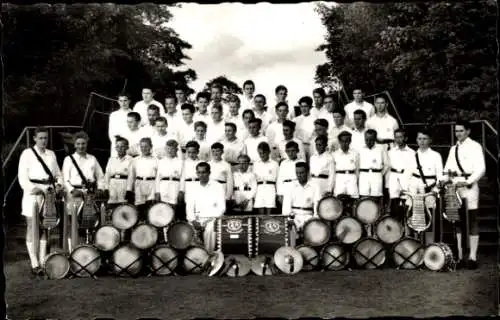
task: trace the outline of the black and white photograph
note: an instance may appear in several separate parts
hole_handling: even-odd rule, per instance
[[[497,21],[497,0],[465,1],[453,2],[363,2],[147,3],[2,3],[0,19],[2,175],[2,265],[0,281],[5,293],[0,305],[3,319],[191,319],[326,318],[500,316],[499,208],[499,105]]]

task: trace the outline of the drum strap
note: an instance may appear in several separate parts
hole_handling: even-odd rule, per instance
[[[55,190],[56,187],[55,184],[55,179],[52,173],[44,161],[36,151],[33,146],[31,149],[35,155],[37,159],[42,166],[42,167],[49,177],[49,180],[52,184]]]
[[[426,181],[422,168],[419,158],[418,154],[419,153],[415,152],[415,156],[417,165],[417,168],[420,174],[421,178],[423,182],[426,187],[426,188],[430,188],[429,187]]]
[[[89,182],[84,175],[82,171],[78,165],[72,154],[69,154],[69,156],[72,161],[72,162],[81,178],[83,185],[85,185],[86,188],[90,190],[93,189],[90,184]]]
[[[455,150],[455,157],[457,165],[462,174],[462,175],[466,176],[467,175],[464,170],[459,159],[458,154],[459,145],[457,143]]]

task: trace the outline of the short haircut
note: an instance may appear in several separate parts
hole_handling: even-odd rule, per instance
[[[329,125],[327,120],[322,118],[321,118],[314,120],[314,125],[319,125],[323,127],[328,128],[328,124]]]
[[[176,147],[178,146],[178,142],[174,139],[170,139],[166,142],[166,146],[172,147]]]
[[[335,108],[332,112],[332,114],[337,113],[341,115],[343,117],[347,116],[346,115],[346,113],[344,109],[339,107],[340,108]]]
[[[237,159],[239,160],[242,159],[246,161],[250,162],[250,160],[251,160],[249,156],[245,154],[240,154]]]
[[[253,81],[251,80],[246,80],[245,82],[244,80],[243,87],[243,88],[248,85],[252,85],[255,89],[255,85]]]
[[[264,152],[270,152],[270,147],[268,143],[266,142],[260,142],[257,148],[258,150],[262,150]]]
[[[222,104],[218,103],[217,104],[213,104],[212,107],[212,109],[216,109],[218,111],[222,113]]]
[[[351,138],[352,136],[353,135],[349,132],[344,130],[345,131],[340,132],[337,137],[339,141],[342,137],[346,136],[344,137],[348,137]]]
[[[311,107],[313,103],[313,99],[309,96],[304,96],[300,98],[298,102],[300,106],[302,103],[306,103],[309,107]]]
[[[118,100],[120,97],[126,97],[129,101],[130,99],[130,94],[124,92],[117,95]]]
[[[207,129],[207,124],[204,122],[202,121],[198,121],[194,123],[194,126],[195,130],[199,127],[203,127],[206,131]]]
[[[230,127],[235,131],[237,131],[237,127],[236,124],[235,124],[231,122],[226,122],[225,125],[225,127]]]
[[[181,110],[188,110],[192,113],[194,114],[195,110],[195,108],[192,104],[186,103],[184,103],[183,105],[182,103]]]
[[[419,133],[422,134],[423,134],[429,137],[430,138],[432,138],[432,135],[430,129],[427,127],[422,127],[417,130],[417,137]]]
[[[87,133],[83,131],[78,131],[80,132],[75,133],[73,142],[74,141],[76,142],[77,139],[83,139],[87,141],[89,141],[89,137]]]
[[[150,110],[154,111],[158,113],[160,113],[160,109],[157,105],[151,104],[148,106],[148,110]]]
[[[152,142],[151,138],[147,137],[142,138],[140,139],[140,143],[147,143],[151,146],[152,146]]]
[[[397,128],[399,129],[394,130],[394,134],[398,133],[402,133],[405,137],[407,135],[406,131],[402,128]]]
[[[316,142],[320,141],[324,143],[328,143],[328,137],[325,135],[320,135],[315,138],[315,142]]]
[[[354,111],[353,115],[361,115],[364,120],[368,119],[367,118],[367,115],[365,111],[361,109],[358,109]]]
[[[247,109],[244,111],[243,110],[242,117],[246,116],[244,115],[246,114],[251,114],[253,118],[255,118],[255,114],[253,110]]]
[[[288,127],[293,130],[295,130],[296,126],[295,122],[294,122],[290,120],[285,120],[283,123],[283,127]]]
[[[320,87],[318,88],[317,88],[313,90],[313,94],[316,93],[320,95],[321,97],[325,98],[325,96],[326,94],[324,89]]]
[[[203,91],[204,92],[199,92],[196,96],[196,101],[198,101],[198,100],[203,98],[207,100],[208,101],[210,101],[211,95],[210,97],[210,93]]]
[[[365,135],[375,135],[373,136],[377,137],[377,131],[373,129],[368,129],[365,131]]]
[[[471,130],[471,123],[469,121],[462,119],[460,119],[456,121],[455,126],[462,126],[467,130]]]
[[[158,122],[159,121],[164,123],[168,125],[168,121],[165,117],[161,116],[157,117],[155,120],[155,122]]]
[[[228,101],[231,102],[236,102],[239,106],[241,102],[239,97],[237,95],[233,94],[231,94],[230,96],[229,94]]]
[[[211,145],[211,150],[222,150],[223,152],[224,148],[223,144],[219,142],[216,142]]]
[[[165,100],[169,99],[173,99],[175,104],[176,102],[177,104],[177,97],[173,95],[167,95],[165,98]]]
[[[266,97],[262,94],[257,94],[256,96],[255,94],[254,100],[257,98],[262,98],[264,100],[264,104],[268,103],[267,102],[267,101]]]
[[[307,172],[308,171],[310,170],[309,164],[308,163],[303,161],[300,161],[295,164],[296,169],[297,168],[305,168]]]
[[[387,101],[387,100],[385,96],[383,95],[377,95],[374,100],[375,101],[378,99],[383,99],[386,103]]]
[[[116,143],[123,142],[127,145],[129,145],[129,141],[125,138],[121,136],[117,135],[116,137],[115,135],[115,141]]]
[[[279,102],[278,105],[277,103],[275,108],[277,111],[279,107],[280,108],[282,106],[286,106],[288,110],[288,104],[284,102]]]
[[[294,141],[290,141],[286,143],[285,148],[285,149],[294,148],[297,150],[299,149],[299,148],[298,144]]]
[[[200,169],[201,168],[205,168],[209,173],[211,168],[209,164],[210,163],[205,162],[201,162],[196,165],[196,170]]]
[[[211,91],[212,90],[216,88],[220,90],[221,92],[223,88],[222,89],[222,85],[216,82],[214,83],[210,86]]]
[[[49,134],[49,129],[45,127],[41,126],[39,126],[35,128],[33,135],[35,136],[39,133],[45,132],[45,133]]]
[[[276,95],[279,91],[283,91],[283,90],[287,92],[288,94],[288,89],[283,85],[278,85],[275,89],[275,93]]]
[[[250,119],[249,124],[256,123],[260,126],[262,126],[262,120],[258,118],[255,118],[251,120]]]
[[[191,141],[187,142],[187,143],[185,148],[187,149],[191,147],[195,148],[199,151],[200,146],[198,142],[194,141]]]
[[[127,117],[133,118],[138,122],[142,121],[141,120],[141,117],[139,113],[137,112],[132,111],[127,114]]]

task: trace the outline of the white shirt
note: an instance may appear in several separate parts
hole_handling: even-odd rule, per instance
[[[134,186],[137,177],[144,178],[156,178],[158,170],[158,160],[152,156],[147,156],[140,155],[132,160],[130,164],[129,170],[129,174],[128,183],[127,189],[131,191],[134,190]]]
[[[223,186],[215,181],[211,180],[203,187],[199,181],[193,187],[193,193],[197,197],[190,197],[186,199],[186,217],[189,222],[197,220],[197,217],[203,218],[218,217],[222,216],[226,209],[225,194]]]
[[[181,180],[181,186],[180,191],[184,191],[186,190],[185,185],[186,187],[186,179],[198,179],[198,177],[196,173],[196,166],[202,161],[198,159],[194,160],[190,159],[191,158],[186,158],[186,160],[184,160],[182,173]]]
[[[127,120],[128,114],[133,111],[130,109],[121,109],[121,108],[117,110],[112,112],[109,117],[108,128],[108,136],[113,146],[115,139],[115,135],[122,135],[129,130],[127,124]]]
[[[264,111],[261,115],[257,110],[253,109],[256,118],[257,118],[262,120],[261,131],[262,133],[266,132],[267,128],[271,122],[272,122],[276,119],[275,118],[270,112],[266,111]]]
[[[229,114],[224,118],[224,122],[227,123],[233,123],[235,124],[237,128],[237,133],[239,130],[239,129],[244,127],[244,123],[242,118],[241,113],[235,116]]]
[[[160,111],[160,116],[164,116],[165,114],[165,110],[162,104],[159,102],[153,99],[153,100],[148,103],[147,103],[143,100],[140,101],[135,104],[133,108],[133,111],[139,113],[141,117],[141,125],[145,125],[148,123],[147,112],[149,105],[155,105],[159,107]]]
[[[225,191],[226,197],[229,201],[233,191],[233,180],[231,166],[229,163],[223,160],[219,161],[211,160],[209,164],[211,168],[211,174],[210,172],[211,179],[222,183],[222,182],[226,183],[226,189]]]
[[[143,125],[139,130],[140,130],[140,136],[141,134],[143,138],[146,137],[151,138],[156,131],[156,130],[155,126],[148,123],[148,124]]]
[[[344,109],[346,113],[346,122],[349,126],[354,127],[353,120],[354,112],[359,109],[363,110],[366,114],[368,120],[371,117],[375,114],[375,109],[374,107],[371,103],[364,101],[360,104],[355,101],[353,101],[345,105]]]
[[[277,162],[271,159],[267,160],[269,161],[264,162],[260,161],[261,160],[257,161],[253,164],[253,171],[255,174],[256,178],[258,182],[269,182],[273,181],[276,182],[278,176],[279,166]]]
[[[25,193],[30,193],[35,188],[35,184],[29,181],[30,179],[41,180],[48,180],[49,178],[48,174],[47,174],[31,149],[25,149],[21,154],[18,167],[18,174],[19,184]],[[63,185],[63,177],[60,170],[55,153],[51,150],[46,149],[43,153],[39,148],[35,146],[35,150],[45,163],[47,166],[58,184]],[[45,185],[48,187],[51,185]]]
[[[104,189],[105,185],[104,179],[104,175],[103,171],[96,158],[92,155],[87,153],[85,156],[81,156],[74,152],[73,157],[84,175],[88,182],[97,182],[97,189]],[[82,186],[83,182],[77,170],[69,156],[66,156],[64,160],[62,169],[64,181],[64,186],[67,192],[71,192],[74,188],[73,186]]]
[[[126,154],[123,158],[119,158],[118,156],[114,157],[110,157],[106,166],[105,175],[105,180],[106,186],[109,190],[109,184],[114,175],[123,175],[128,176],[130,164],[133,158]]]
[[[352,134],[350,147],[355,150],[359,152],[366,144],[365,139],[365,133],[367,130],[366,126],[363,130],[359,130],[355,128],[349,131]]]
[[[462,172],[458,166],[455,156],[455,150],[458,145],[458,155],[460,163],[465,173],[472,175],[465,179],[468,184],[473,184],[483,177],[486,171],[484,152],[482,146],[477,142],[468,137],[462,143],[458,142],[456,145],[451,147],[444,170],[446,175],[448,170],[454,171],[461,176]]]
[[[293,181],[297,180],[296,169],[296,163],[300,161],[299,159],[293,160],[286,159],[282,161],[279,167],[277,182],[277,195],[283,195],[287,193]]]
[[[375,115],[370,118],[366,121],[366,127],[377,131],[377,139],[389,139],[394,140],[394,130],[398,129],[399,127],[398,123],[397,123],[396,119],[387,113],[385,113],[382,117]]]
[[[198,111],[194,114],[193,119],[193,120],[196,124],[196,122],[201,121],[208,125],[208,124],[212,122],[212,119],[209,113],[208,112],[202,115]]]
[[[184,120],[180,120],[178,125],[177,128],[178,135],[179,141],[178,141],[180,146],[183,147],[190,141],[192,140],[195,134],[194,122],[190,123],[192,124],[187,124]]]
[[[176,111],[173,115],[167,113],[163,116],[167,119],[167,130],[178,132],[179,130],[179,124],[185,123],[180,112],[178,111]]]
[[[374,145],[370,150],[366,145],[360,149],[359,154],[359,169],[381,169],[384,175],[389,165],[387,153],[382,145],[378,144],[374,144]]]
[[[423,174],[426,176],[436,176],[438,181],[443,179],[443,164],[441,155],[437,152],[429,148],[423,152],[419,149],[415,152],[418,154],[420,163],[422,167]],[[405,181],[410,181],[411,177],[415,174],[420,176],[415,156],[407,163],[404,174],[405,176]],[[429,178],[426,178],[427,184],[429,185],[433,184],[437,180]],[[418,178],[414,177],[415,178],[421,180],[421,177]]]
[[[162,136],[157,132],[156,132],[151,136],[152,144],[152,153],[154,157],[158,158],[162,158],[166,156],[166,144],[169,140],[173,140],[178,141],[178,137],[176,132],[175,131],[167,130],[166,134]]]
[[[359,152],[349,147],[348,152],[344,152],[341,148],[333,152],[334,166],[336,171],[356,171],[359,167]]]
[[[239,171],[234,172],[233,176],[234,184],[234,188],[233,199],[236,199],[241,196],[245,199],[252,199],[256,196],[257,182],[256,177],[253,172],[246,170],[248,171],[243,173]]]
[[[140,141],[144,136],[143,137],[143,132],[140,128],[134,131],[133,131],[129,129],[125,132],[123,137],[128,140],[129,144],[129,148],[128,152],[132,154],[133,155],[138,155],[140,151]],[[116,150],[112,150],[111,156],[115,156],[116,154]]]
[[[319,118],[323,118],[319,115],[323,115],[328,112],[325,106],[320,106],[322,107],[318,109],[316,106],[313,106],[310,110],[310,114],[315,117],[319,119]]]
[[[313,183],[309,180],[303,187],[298,181],[293,181],[289,191],[284,194],[282,212],[282,214],[288,216],[293,213],[297,215],[310,215],[317,216],[317,205],[320,199],[321,199],[321,195],[317,185]],[[311,209],[309,210],[304,210],[304,208]]]
[[[240,102],[240,106],[242,111],[246,110],[247,109],[252,109],[254,105],[253,100],[254,100],[254,96],[253,96],[250,98],[249,98],[244,94],[240,95],[239,94]]]
[[[293,141],[297,143],[298,145],[299,151],[297,154],[298,159],[302,159],[302,161],[305,161],[305,157],[304,144],[301,140],[297,138],[293,138],[292,140],[281,140],[278,144],[278,148],[281,159],[288,159],[288,155],[286,153],[286,144],[289,142]]]
[[[405,147],[401,149],[400,147],[395,147],[391,148],[388,152],[388,156],[390,164],[390,168],[396,170],[400,172],[406,168],[407,164],[414,160],[415,155],[415,151],[406,144]]]
[[[206,139],[212,144],[221,140],[224,139],[225,133],[225,122],[223,121],[216,123],[212,120],[208,125],[207,123],[207,128]]]
[[[178,185],[180,188],[180,180],[182,175],[183,165],[183,160],[178,157],[173,158],[165,157],[158,161],[158,168],[156,180],[156,190],[160,190],[160,184],[163,178],[172,178],[177,179]],[[173,181],[172,179],[168,182]]]
[[[258,152],[258,146],[261,142],[265,142],[269,143],[268,138],[262,135],[260,135],[256,137],[248,136],[244,142],[246,148],[247,154],[250,158],[251,162],[254,163],[260,161],[260,158]]]
[[[211,157],[211,143],[206,139],[202,140],[196,139],[198,138],[194,137],[190,140],[195,141],[200,145],[198,157],[201,161],[208,161]]]
[[[271,144],[271,147],[277,147],[278,143],[282,140],[284,140],[283,129],[283,123],[277,122],[279,121],[275,121],[271,123],[270,123],[267,129],[265,134],[269,140]]]
[[[342,126],[338,127],[333,127],[328,130],[329,141],[329,145],[331,149],[331,150],[335,150],[339,148],[339,145],[338,136],[341,132],[346,131],[352,134],[352,129],[351,129],[347,126],[344,123]]]
[[[311,176],[324,175],[328,175],[328,182],[329,190],[333,190],[334,179],[335,167],[333,158],[331,154],[326,151],[320,155],[316,153],[311,156],[310,161],[310,170]]]
[[[229,105],[226,103],[222,101],[220,103],[222,106],[222,117],[223,117],[229,113]],[[214,104],[214,103],[212,100],[207,107],[207,110],[209,114],[211,114],[212,108]]]
[[[241,155],[246,154],[246,148],[244,143],[240,139],[236,139],[232,141],[227,140],[229,139],[224,139],[220,142],[223,144],[224,148],[223,159],[229,163],[234,164],[238,163],[238,157]]]
[[[296,137],[305,142],[305,143],[309,143],[311,140],[314,133],[314,129],[315,129],[314,123],[317,118],[311,115],[310,115],[306,117],[303,115],[297,116],[294,120],[296,124]]]

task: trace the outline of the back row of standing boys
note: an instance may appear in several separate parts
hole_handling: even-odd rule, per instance
[[[439,182],[449,178],[444,171],[450,170],[460,173],[452,148],[444,170],[441,155],[430,148],[431,135],[423,129],[417,135],[418,151],[409,148],[405,131],[399,128],[396,120],[387,113],[387,100],[382,96],[376,97],[374,106],[364,100],[361,90],[353,90],[354,101],[343,108],[335,105],[334,99],[320,88],[313,90],[313,97],[302,97],[299,101],[301,115],[292,116],[286,101],[287,89],[283,85],[276,88],[276,103],[267,103],[264,95],[253,95],[255,87],[253,81],[245,81],[243,96],[230,95],[227,102],[222,100],[222,89],[218,84],[213,86],[210,93],[202,92],[196,95],[196,107],[188,101],[184,90],[178,89],[175,96],[166,97],[164,106],[153,98],[152,90],[145,88],[142,92],[143,100],[136,103],[133,109],[129,108],[130,98],[122,94],[118,98],[120,109],[111,113],[109,120],[109,136],[112,146],[111,155],[104,173],[95,157],[87,153],[88,136],[84,133],[76,134],[74,158],[88,180],[97,183],[97,189],[108,191],[110,207],[126,202],[134,203],[142,210],[155,201],[163,201],[186,213],[187,220],[192,221],[229,214],[257,212],[268,215],[278,207],[278,213],[295,216],[300,229],[300,217],[316,215],[317,202],[324,196],[345,194],[354,199],[365,196],[382,198],[386,188],[390,199],[399,199],[402,189],[414,193],[422,193],[437,188]],[[468,200],[469,209],[476,210],[479,196],[477,182],[484,174],[484,157],[480,145],[466,136],[470,133],[469,125],[464,122],[462,133],[456,132],[459,143],[464,143],[459,157],[466,174],[461,181],[462,196]],[[83,184],[76,168],[67,156],[64,161],[61,175],[54,157],[51,163],[55,176],[64,186],[67,196],[71,199]],[[32,155],[22,154],[19,168],[20,182],[26,192],[23,201],[23,216],[31,217],[30,197],[31,175],[26,168],[38,164]],[[200,162],[207,162],[210,181],[206,186],[200,178]],[[297,179],[303,168],[307,169],[307,180]],[[415,155],[419,155],[420,171]],[[475,261],[475,251],[470,255]],[[40,166],[40,176],[44,172]]]

